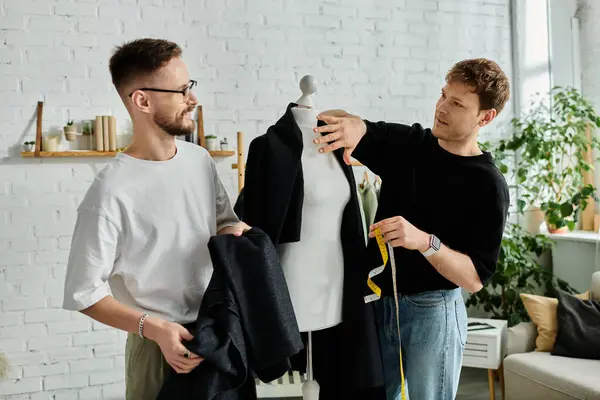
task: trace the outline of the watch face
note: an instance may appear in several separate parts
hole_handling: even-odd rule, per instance
[[[440,249],[441,243],[440,239],[438,238],[434,235],[432,235],[431,246],[433,248],[437,251]]]

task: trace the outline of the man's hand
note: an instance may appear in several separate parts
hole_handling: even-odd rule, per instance
[[[240,236],[251,229],[251,227],[245,223],[243,222],[238,222],[238,223],[232,226],[228,226],[221,229],[218,233],[219,235],[228,234],[232,234],[239,237]]]
[[[179,324],[148,317],[146,320],[148,331],[147,337],[158,344],[165,359],[170,366],[178,373],[188,373],[198,366],[203,360],[203,358],[191,352],[182,344],[182,340],[190,340],[194,338],[189,331]]]
[[[362,119],[356,115],[352,115],[342,110],[329,110],[318,115],[317,119],[322,120],[329,125],[314,128],[314,133],[328,133],[320,138],[315,139],[315,144],[327,144],[320,148],[318,152],[325,153],[333,151],[343,147],[345,149],[343,158],[347,165],[351,164],[350,156],[366,132],[366,125]]]
[[[388,218],[374,224],[370,227],[369,237],[374,238],[376,229],[379,228],[384,238],[385,242],[391,243],[393,247],[403,247],[410,250],[418,250],[424,253],[429,247],[430,236],[417,228],[401,216],[396,217]]]

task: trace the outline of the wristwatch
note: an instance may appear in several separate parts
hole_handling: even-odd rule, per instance
[[[441,242],[439,238],[432,234],[430,237],[429,248],[424,252],[422,252],[423,256],[428,257],[434,254],[438,251],[439,251],[441,246]]]

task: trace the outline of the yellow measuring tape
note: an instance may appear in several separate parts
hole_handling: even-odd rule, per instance
[[[364,297],[365,303],[367,303],[381,299],[381,288],[376,285],[373,281],[372,278],[382,273],[383,272],[388,261],[388,252],[386,248],[386,244],[383,239],[383,235],[381,233],[379,229],[376,229],[376,240],[384,263],[380,266],[371,270],[368,275],[367,285],[374,293]]]
[[[373,269],[369,273],[367,283],[373,293],[364,297],[365,304],[377,300],[381,299],[381,288],[376,285],[373,281],[372,278],[382,273],[389,259],[391,268],[395,303],[397,332],[399,341],[400,341],[399,306],[396,276],[396,268],[393,248],[390,243],[385,243],[383,236],[379,228],[375,230],[375,236],[383,262],[383,265]],[[399,349],[400,364],[401,386],[401,399],[406,400],[405,379],[403,369],[401,342]]]

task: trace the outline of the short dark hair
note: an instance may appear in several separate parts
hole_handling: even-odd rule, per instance
[[[495,109],[499,115],[510,96],[510,84],[508,78],[496,62],[483,58],[476,58],[461,61],[455,64],[448,72],[445,79],[447,83],[461,82],[472,87],[479,98],[480,109]]]
[[[161,39],[144,38],[128,42],[116,48],[109,61],[109,65],[112,81],[119,93],[123,94],[122,89],[134,79],[151,74],[159,69],[167,63],[173,58],[181,56],[182,50],[176,43]]]

